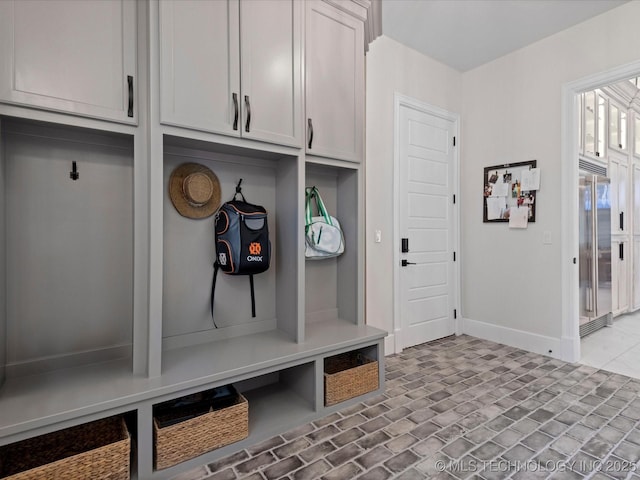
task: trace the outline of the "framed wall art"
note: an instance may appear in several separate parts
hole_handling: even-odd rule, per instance
[[[511,227],[517,213],[524,223],[534,222],[536,217],[536,194],[539,187],[540,177],[536,159],[522,162],[492,166],[484,168],[483,196],[484,200],[483,217],[483,222],[509,222]],[[526,208],[526,214],[521,211]]]

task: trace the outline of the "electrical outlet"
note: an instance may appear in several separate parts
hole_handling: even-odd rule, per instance
[[[375,243],[381,243],[381,230],[375,230]]]

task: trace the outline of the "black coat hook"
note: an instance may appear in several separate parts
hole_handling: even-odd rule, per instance
[[[234,195],[233,200],[237,200],[236,199],[239,193],[240,197],[241,195],[242,201],[246,202],[246,200],[242,192],[241,183],[242,185],[242,179],[241,177],[239,181],[237,184],[235,191],[236,192]]]
[[[77,166],[76,161],[73,161],[72,164],[72,169],[70,173],[70,178],[75,181],[76,180],[78,180],[79,176],[79,174],[77,170]]]

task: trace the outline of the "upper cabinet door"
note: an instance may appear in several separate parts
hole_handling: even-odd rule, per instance
[[[135,95],[136,91],[136,3],[128,0],[99,1],[95,0],[32,0],[28,1],[2,0],[0,4],[0,101],[133,124],[137,123]]]
[[[303,137],[301,98],[301,8],[298,0],[161,0],[160,5],[160,64],[161,119],[162,123],[210,132],[243,137],[280,144],[300,146]]]
[[[239,39],[239,5],[237,0],[204,1],[200,0],[161,0],[159,9],[160,19],[160,114],[162,123],[187,127],[200,130],[231,135],[240,135],[240,100]]]
[[[596,94],[592,91],[583,93],[583,102],[584,112],[583,119],[584,125],[583,130],[584,136],[584,140],[583,144],[584,148],[584,155],[595,156],[596,148]]]
[[[609,102],[609,142],[608,147],[616,150],[627,151],[627,126],[628,126],[626,109],[617,105],[611,100]]]
[[[606,149],[607,103],[606,99],[601,95],[594,91],[584,92],[584,154],[593,157],[599,157],[603,159],[606,157]]]
[[[242,123],[241,136],[279,144],[298,146],[302,144],[303,130],[302,121],[301,16],[303,12],[303,5],[297,0],[244,0],[240,2],[241,62]]]
[[[305,140],[306,150],[310,154],[359,162],[363,157],[364,129],[364,28],[362,22],[321,1],[312,0],[307,2],[306,22],[306,70],[305,74],[306,94],[306,118],[307,136]]]

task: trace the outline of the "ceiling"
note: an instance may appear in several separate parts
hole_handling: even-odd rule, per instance
[[[623,4],[629,0],[382,0],[382,30],[384,34],[400,42],[460,71],[467,71]]]

